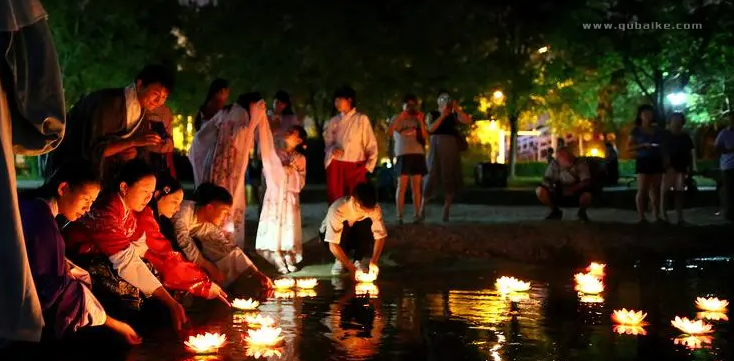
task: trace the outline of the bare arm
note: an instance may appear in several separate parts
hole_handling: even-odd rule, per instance
[[[457,112],[457,117],[460,122],[466,125],[472,124],[473,121],[470,115],[466,114],[462,109],[458,109]]]
[[[382,238],[380,239],[376,239],[374,243],[373,249],[373,253],[372,258],[370,262],[373,264],[377,265],[378,262],[384,247],[385,239],[386,238]]]
[[[356,273],[356,268],[349,258],[344,252],[340,245],[335,243],[329,243],[329,250],[341,264],[347,268],[352,275]]]
[[[396,116],[390,121],[389,126],[387,130],[387,134],[386,134],[388,138],[392,138],[394,136],[393,133],[394,133],[401,118],[402,112],[401,115]]]
[[[443,114],[441,114],[437,119],[433,120],[431,114],[428,115],[427,123],[431,125],[428,126],[428,131],[432,133],[433,132],[440,126],[445,119],[447,117]]]

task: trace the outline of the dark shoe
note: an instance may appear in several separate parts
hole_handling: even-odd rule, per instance
[[[554,209],[547,215],[545,219],[548,220],[561,220],[563,217],[563,212],[559,209]]]
[[[579,209],[578,213],[577,214],[578,219],[583,222],[586,223],[590,222],[589,218],[585,209]]]

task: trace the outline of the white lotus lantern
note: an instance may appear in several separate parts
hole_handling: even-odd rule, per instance
[[[263,327],[258,329],[252,330],[248,330],[248,335],[245,340],[251,345],[262,346],[275,346],[279,344],[284,338],[280,336],[281,328]]]
[[[613,312],[612,319],[618,324],[632,326],[641,326],[645,325],[644,320],[648,314],[641,311],[628,310],[623,308],[622,310],[614,310]]]
[[[254,310],[258,308],[260,304],[258,301],[251,299],[234,299],[232,302],[232,307],[236,308],[240,310],[250,311]]]
[[[671,324],[678,329],[686,334],[695,336],[710,333],[712,332],[712,325],[707,323],[702,320],[697,320],[693,321],[686,318],[677,317],[671,321]]]
[[[576,287],[575,289],[580,292],[586,294],[598,294],[604,291],[604,285],[602,280],[593,275],[589,273],[580,273],[575,275]]]
[[[294,287],[296,283],[294,279],[288,278],[283,278],[273,281],[273,283],[276,289],[287,289],[292,288]]]
[[[226,341],[226,336],[218,333],[208,333],[188,337],[188,341],[184,341],[184,344],[189,351],[198,354],[208,354],[217,352],[219,348],[223,346]]]
[[[696,300],[696,306],[701,310],[711,312],[719,312],[717,313],[727,312],[727,307],[729,302],[725,300],[721,300],[717,298],[708,298],[698,297]]]
[[[363,283],[373,283],[377,278],[379,272],[379,268],[374,264],[370,264],[368,272],[366,273],[359,269],[356,271],[355,278],[358,282]]]
[[[587,267],[586,272],[598,278],[603,278],[605,275],[605,270],[606,264],[594,262],[593,262]]]
[[[300,279],[296,280],[296,286],[300,289],[311,289],[315,288],[318,282],[316,278],[302,278],[304,279]]]
[[[527,292],[531,286],[530,282],[525,282],[513,277],[504,276],[497,279],[495,284],[497,291],[503,294],[507,294],[515,292]]]

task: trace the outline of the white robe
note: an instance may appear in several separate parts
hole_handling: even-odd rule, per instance
[[[206,182],[211,182],[227,189],[233,197],[233,204],[224,230],[233,233],[235,244],[244,250],[245,242],[245,227],[246,193],[245,175],[249,160],[249,156],[254,144],[254,133],[258,125],[267,122],[264,112],[252,119],[244,108],[235,103],[230,109],[222,110],[206,123],[196,135],[189,151],[189,157],[194,173],[196,186]]]

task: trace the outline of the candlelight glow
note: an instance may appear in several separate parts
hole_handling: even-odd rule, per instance
[[[702,336],[691,336],[679,337],[674,339],[674,344],[678,345],[682,345],[691,350],[695,350],[711,344],[713,340],[711,336]]]
[[[712,312],[726,312],[729,302],[725,300],[720,300],[717,298],[708,298],[698,297],[696,300],[696,305],[700,310]]]
[[[604,285],[602,281],[595,276],[589,273],[580,273],[575,275],[576,286],[576,290],[585,294],[598,294],[604,291]]]
[[[218,333],[208,333],[203,334],[199,334],[195,336],[190,336],[188,340],[183,342],[189,351],[200,354],[213,353],[223,346],[226,341],[226,336]]]
[[[355,291],[356,295],[361,296],[369,296],[373,298],[377,297],[379,294],[379,290],[377,286],[375,284],[371,283],[359,283],[355,285]]]
[[[503,294],[506,294],[514,292],[527,292],[530,288],[530,282],[524,282],[512,277],[503,276],[498,279],[495,284],[498,291]]]
[[[590,274],[594,276],[599,278],[603,278],[605,275],[605,270],[606,264],[599,263],[595,262],[593,262],[587,267],[586,271]]]
[[[613,331],[618,334],[623,335],[643,335],[643,336],[647,334],[645,329],[641,326],[625,325],[616,325],[614,326],[613,327]]]
[[[355,276],[356,280],[361,283],[373,283],[377,278],[379,272],[379,268],[374,264],[370,264],[368,273],[364,273],[362,270],[358,269]]]
[[[704,322],[703,320],[699,320],[693,321],[686,318],[681,318],[677,316],[671,323],[672,325],[683,332],[689,335],[699,335],[713,332],[712,331],[712,325]]]
[[[705,311],[703,312],[698,312],[697,315],[698,319],[708,320],[715,321],[727,321],[729,320],[727,314],[723,312],[713,312]]]
[[[267,327],[271,326],[275,324],[275,322],[273,318],[269,316],[263,316],[259,314],[253,316],[251,315],[246,317],[245,319],[251,327],[252,326],[258,326]]]
[[[295,280],[290,278],[281,278],[283,279],[278,279],[274,281],[273,282],[275,287],[279,289],[283,289],[292,288],[295,286]]]
[[[273,295],[276,299],[291,299],[295,297],[295,292],[291,291],[278,291],[276,290]]]
[[[614,310],[613,313],[612,318],[617,324],[625,325],[640,326],[645,324],[643,322],[647,315],[648,314],[641,311],[627,310],[623,308],[622,310]]]
[[[604,298],[598,295],[591,295],[580,293],[580,302],[583,303],[604,303]]]
[[[248,330],[248,335],[245,340],[251,345],[264,346],[274,346],[280,343],[284,338],[280,336],[281,328],[263,327],[256,330]]]
[[[254,310],[258,308],[260,304],[259,303],[259,302],[252,299],[234,299],[232,303],[232,307],[242,310]]]
[[[297,297],[302,298],[307,298],[316,297],[317,295],[316,291],[315,291],[311,289],[306,289],[304,290],[299,290],[297,293]]]
[[[273,347],[257,345],[253,344],[248,347],[246,356],[258,359],[262,357],[264,358],[273,357],[282,357],[281,349]]]
[[[313,278],[306,278],[302,279],[298,279],[296,282],[297,287],[303,289],[311,289],[315,288],[318,282],[317,279]]]

